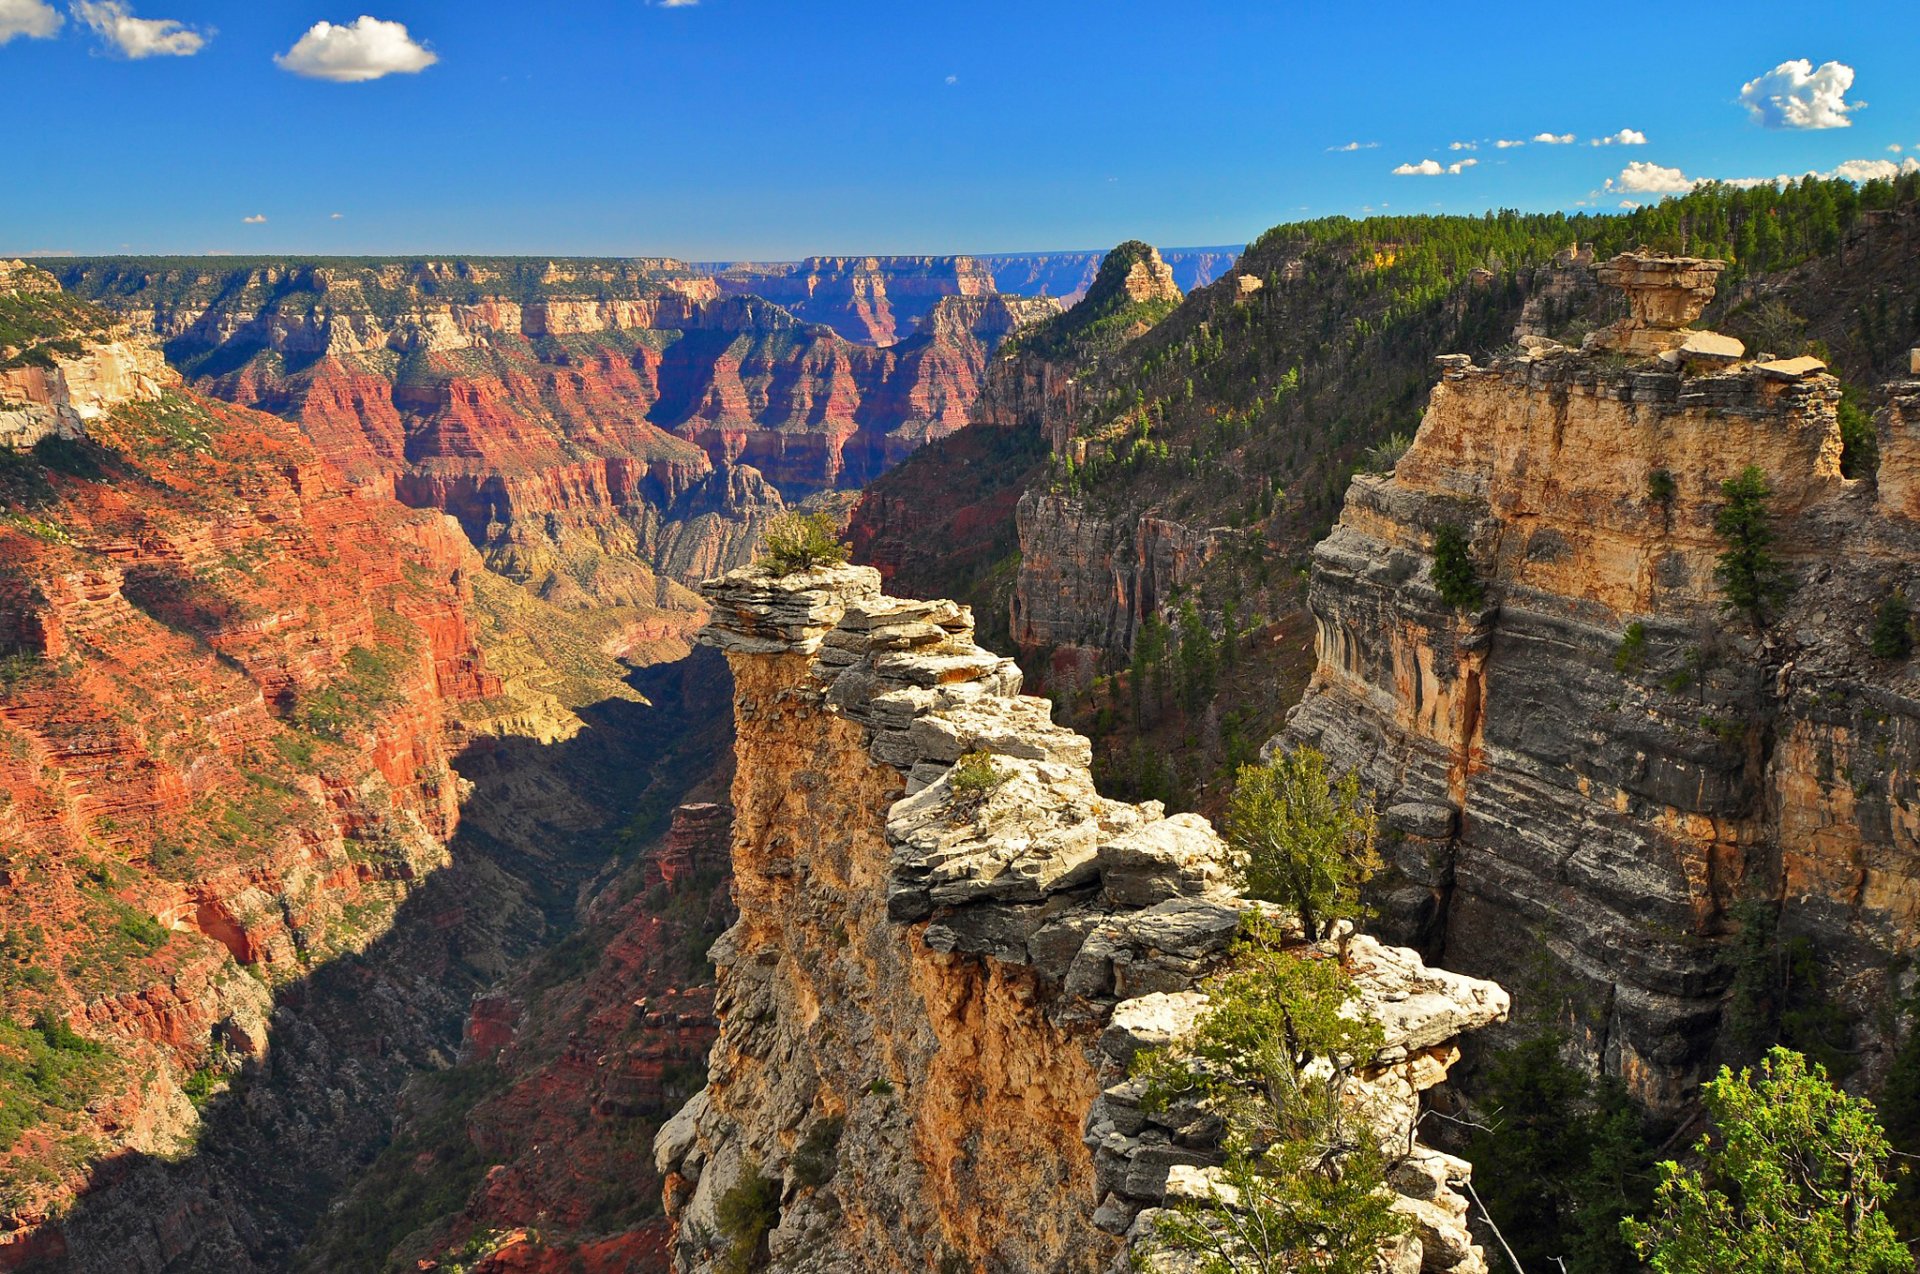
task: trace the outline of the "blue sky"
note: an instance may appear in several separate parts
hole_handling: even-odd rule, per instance
[[[0,251],[667,254],[690,258],[785,258],[815,252],[979,252],[1101,247],[1136,235],[1167,246],[1242,242],[1277,222],[1336,213],[1612,207],[1700,178],[1752,178],[1920,156],[1920,26],[1909,3],[1732,7],[1636,14],[1616,27],[1606,6],[1075,2],[731,0],[327,4],[322,0],[0,0],[0,105],[10,127]],[[1765,82],[1782,95],[1766,126],[1741,99],[1744,85],[1803,58],[1813,76]],[[1645,144],[1590,145],[1627,129]]]

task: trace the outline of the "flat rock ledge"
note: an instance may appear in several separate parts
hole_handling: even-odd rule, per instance
[[[1030,969],[1041,1009],[1056,1023],[1080,1033],[1106,1088],[1087,1113],[1084,1135],[1100,1192],[1094,1223],[1129,1240],[1113,1269],[1183,1270],[1181,1256],[1155,1251],[1153,1220],[1159,1209],[1219,1188],[1219,1129],[1197,1108],[1145,1114],[1126,1066],[1140,1049],[1179,1043],[1205,1008],[1204,980],[1220,967],[1248,912],[1281,913],[1236,892],[1231,851],[1204,818],[1101,797],[1092,782],[1090,741],[1053,723],[1046,700],[1021,695],[1018,666],[974,643],[972,616],[965,606],[887,598],[870,568],[842,567],[784,578],[747,567],[701,586],[715,610],[699,640],[739,655],[812,655],[811,682],[823,708],[865,725],[873,758],[902,772],[906,794],[884,812],[889,846],[888,916],[933,951]],[[1342,934],[1364,1010],[1383,1023],[1387,1044],[1356,1071],[1348,1095],[1400,1157],[1393,1183],[1412,1225],[1408,1238],[1383,1258],[1385,1270],[1480,1274],[1488,1268],[1466,1227],[1466,1201],[1457,1188],[1471,1168],[1415,1141],[1421,1092],[1442,1080],[1458,1055],[1456,1037],[1506,1017],[1508,994],[1495,984],[1427,967],[1414,952]],[[954,763],[969,751],[989,754],[995,777],[984,789],[955,784]],[[663,1172],[676,1166],[696,1111],[669,1122],[658,1143]],[[1312,949],[1334,959],[1339,940]]]

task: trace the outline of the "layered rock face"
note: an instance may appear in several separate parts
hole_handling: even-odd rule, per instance
[[[824,324],[849,341],[879,346],[893,345],[921,327],[937,305],[948,297],[985,298],[997,291],[993,275],[984,264],[968,257],[814,257],[795,263],[759,266],[742,263],[719,268],[714,280],[725,294],[752,294],[777,303],[807,323]]]
[[[1221,962],[1251,904],[1230,889],[1227,850],[1203,819],[1100,798],[1088,776],[1089,741],[1051,723],[1046,701],[1019,695],[1019,670],[973,642],[971,615],[951,602],[911,602],[882,595],[877,571],[848,567],[776,579],[749,567],[704,586],[715,615],[702,639],[726,650],[735,675],[734,894],[741,917],[714,948],[721,1034],[709,1062],[708,1087],[662,1129],[655,1146],[676,1233],[675,1268],[704,1271],[753,1250],[761,1235],[733,1230],[723,1199],[758,1190],[779,1209],[764,1250],[780,1270],[1126,1269],[1130,1243],[1149,1256],[1153,1211],[1183,1190],[1202,1189],[1219,1150],[1144,1115],[1124,1066],[1138,1048],[1175,1040],[1205,1002],[1198,982]],[[1356,937],[1348,956],[1368,1009],[1385,1021],[1389,1046],[1360,1071],[1382,1114],[1379,1133],[1405,1151],[1421,1089],[1439,1081],[1456,1054],[1454,1036],[1504,1016],[1507,997],[1497,986],[1426,968],[1415,956]],[[1453,1186],[1468,1167],[1420,1151],[1404,1174],[1416,1235],[1395,1257],[1397,1270],[1484,1270]],[[970,751],[990,754],[994,778],[979,791],[956,777],[955,762]]]
[[[0,447],[24,451],[50,435],[73,440],[84,435],[86,423],[122,403],[156,399],[163,387],[179,383],[159,352],[148,343],[133,339],[104,313],[70,301],[52,276],[21,261],[0,261],[0,295],[8,295],[28,311],[19,331],[0,329]]]
[[[1872,657],[1866,633],[1877,604],[1910,579],[1920,532],[1912,499],[1914,384],[1890,386],[1878,486],[1841,477],[1837,382],[1813,361],[1751,363],[1679,328],[1698,312],[1715,263],[1625,257],[1604,273],[1634,291],[1633,315],[1579,353],[1536,338],[1486,367],[1451,355],[1413,444],[1390,476],[1356,476],[1339,523],[1314,554],[1310,602],[1317,626],[1318,671],[1283,740],[1316,745],[1378,790],[1394,838],[1385,932],[1471,973],[1538,966],[1516,1004],[1521,1016],[1567,1028],[1594,1066],[1621,1075],[1654,1110],[1677,1110],[1721,1055],[1715,1041],[1732,980],[1736,905],[1751,902],[1819,953],[1821,990],[1846,1010],[1868,1081],[1889,1056],[1887,1014],[1920,917],[1920,852],[1914,771],[1920,712],[1911,663]],[[1717,573],[1721,485],[1752,465],[1766,473],[1775,552],[1796,586],[1760,629],[1726,608]],[[1440,600],[1433,574],[1435,535],[1449,525],[1463,532],[1485,589],[1484,608],[1462,612]]]
[[[265,1053],[269,987],[300,977],[311,962],[368,945],[423,876],[445,864],[464,786],[450,762],[465,737],[456,714],[500,689],[483,667],[469,608],[473,552],[446,518],[358,494],[282,420],[135,381],[132,398],[85,419],[86,438],[16,459],[8,468],[0,540],[0,875],[5,1018],[66,1023],[109,1051],[80,1090],[24,1112],[28,1131],[0,1150],[8,1222],[0,1227],[0,1267],[11,1243],[63,1201],[93,1160],[130,1150],[167,1155],[189,1144],[198,1123],[182,1087],[199,1071],[203,1088]]]
[[[745,561],[765,521],[793,498],[868,482],[923,443],[963,426],[991,352],[1016,325],[1057,307],[1053,301],[995,297],[983,272],[958,268],[910,308],[918,330],[901,317],[883,349],[854,342],[676,262],[523,262],[478,260],[337,267],[284,263],[224,273],[118,261],[69,267],[68,286],[139,319],[166,340],[169,357],[204,391],[299,421],[322,454],[369,489],[454,515],[494,570],[562,606],[621,611],[632,641],[664,611],[692,612],[698,603],[679,586]],[[841,271],[833,277],[879,277],[887,271]],[[809,295],[825,295],[815,264]]]

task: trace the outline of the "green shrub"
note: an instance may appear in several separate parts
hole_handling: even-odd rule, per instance
[[[1353,772],[1332,781],[1324,755],[1309,746],[1278,754],[1268,765],[1242,767],[1238,772],[1226,819],[1226,840],[1241,857],[1242,881],[1249,895],[1294,908],[1310,941],[1324,937],[1336,920],[1360,914],[1359,887],[1381,866],[1374,846],[1378,821]]]
[[[1651,471],[1648,476],[1647,497],[1650,502],[1670,509],[1677,496],[1677,482],[1673,474],[1665,468],[1659,468]]]
[[[1311,1270],[1327,1274],[1364,1274],[1377,1268],[1378,1252],[1408,1224],[1394,1210],[1376,1134],[1341,1096],[1349,1073],[1377,1053],[1383,1037],[1379,1022],[1348,1012],[1356,991],[1338,961],[1303,958],[1285,949],[1278,929],[1256,920],[1250,923],[1226,971],[1206,983],[1210,1001],[1192,1036],[1173,1049],[1148,1050],[1134,1057],[1132,1072],[1147,1083],[1142,1109],[1163,1112],[1176,1100],[1197,1103],[1223,1121],[1224,1178],[1233,1198],[1184,1203],[1162,1215],[1154,1229],[1159,1243],[1195,1259],[1187,1267],[1209,1274]]]
[[[1837,415],[1842,445],[1841,469],[1843,476],[1852,479],[1872,478],[1876,476],[1879,463],[1878,439],[1870,414],[1861,406],[1857,391],[1848,386],[1843,388]]]
[[[1434,538],[1432,580],[1443,601],[1456,609],[1478,608],[1484,600],[1484,590],[1471,557],[1467,539],[1461,528],[1452,524],[1444,524],[1437,529]]]
[[[1884,598],[1877,609],[1870,636],[1870,652],[1877,658],[1889,660],[1906,658],[1913,650],[1913,637],[1910,607],[1906,595],[1897,587]]]
[[[1404,431],[1394,433],[1365,452],[1364,466],[1367,471],[1378,474],[1391,474],[1400,460],[1411,445],[1412,437]]]
[[[717,1200],[716,1217],[721,1234],[729,1241],[728,1249],[721,1259],[720,1268],[728,1274],[743,1274],[752,1269],[760,1245],[779,1220],[780,1187],[778,1182],[764,1175],[757,1165],[747,1164],[737,1181]]]
[[[995,764],[991,753],[975,750],[962,755],[954,764],[950,786],[955,796],[965,800],[982,800],[1006,780]]]
[[[1624,675],[1643,666],[1646,659],[1647,634],[1644,622],[1634,621],[1627,628],[1614,654],[1613,661],[1616,672]]]
[[[824,567],[839,565],[848,560],[851,548],[840,539],[838,527],[831,516],[823,511],[804,515],[796,511],[782,514],[769,525],[764,537],[758,563],[777,576],[809,572]]]
[[[1887,1178],[1893,1153],[1870,1105],[1835,1088],[1822,1067],[1785,1048],[1774,1048],[1758,1071],[1724,1069],[1704,1087],[1706,1107],[1716,1131],[1693,1146],[1696,1167],[1665,1161],[1649,1220],[1623,1222],[1623,1232],[1655,1274],[1727,1274],[1731,1271],[1821,1271],[1825,1274],[1910,1274],[1914,1262],[1883,1210],[1895,1188]]]

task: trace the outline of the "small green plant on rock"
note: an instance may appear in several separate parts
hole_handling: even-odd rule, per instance
[[[1376,474],[1391,474],[1411,445],[1412,437],[1405,432],[1400,430],[1366,450],[1364,465],[1367,471]]]
[[[739,1179],[720,1197],[716,1206],[716,1216],[721,1234],[729,1241],[718,1266],[726,1274],[745,1274],[752,1269],[761,1244],[779,1220],[780,1187],[778,1182],[766,1176],[757,1165],[746,1164]]]
[[[956,799],[976,802],[984,799],[1007,780],[995,764],[992,755],[984,751],[976,750],[964,754],[957,760],[952,771],[951,788]]]
[[[1904,659],[1913,652],[1912,617],[1908,600],[1903,590],[1896,588],[1878,605],[1870,635],[1870,651],[1877,658],[1888,660]]]
[[[840,539],[839,530],[833,518],[826,511],[804,514],[792,510],[774,519],[765,533],[758,562],[775,575],[782,576],[808,572],[845,563],[850,555],[850,547]]]
[[[1645,625],[1642,621],[1634,621],[1627,628],[1613,658],[1616,672],[1625,675],[1642,667],[1646,661],[1647,633]]]
[[[1443,602],[1457,609],[1476,609],[1484,601],[1484,590],[1470,553],[1467,537],[1460,527],[1445,523],[1437,529],[1434,536],[1432,581]]]

